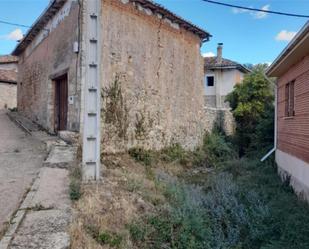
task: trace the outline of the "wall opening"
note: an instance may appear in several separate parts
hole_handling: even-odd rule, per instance
[[[68,104],[68,79],[67,74],[65,74],[55,79],[54,80],[55,97],[54,104],[54,131],[56,132],[64,130],[68,129],[67,128]]]

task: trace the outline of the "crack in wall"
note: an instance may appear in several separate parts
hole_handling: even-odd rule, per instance
[[[157,70],[157,77],[159,80],[160,76],[160,71],[162,63],[162,60],[161,51],[163,47],[161,44],[161,31],[162,23],[163,19],[161,19],[159,25],[157,33],[157,44],[159,52],[159,59],[158,57],[159,62]]]

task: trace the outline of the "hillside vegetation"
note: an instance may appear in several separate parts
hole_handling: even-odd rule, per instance
[[[76,217],[71,228],[72,248],[92,249],[96,248],[151,249],[302,249],[309,248],[309,206],[297,198],[289,184],[289,178],[283,183],[277,174],[276,165],[272,157],[262,164],[259,158],[272,146],[273,124],[273,114],[271,82],[265,80],[263,68],[259,67],[246,77],[242,86],[238,85],[229,97],[237,125],[235,137],[226,137],[217,126],[212,133],[206,134],[202,144],[192,152],[185,151],[178,143],[159,151],[147,151],[140,148],[131,149],[128,154],[114,155],[103,155],[104,169],[104,182],[96,185],[84,185],[73,197],[80,197],[79,191],[83,192],[81,198],[75,202]]]

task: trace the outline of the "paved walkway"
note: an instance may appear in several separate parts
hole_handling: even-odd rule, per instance
[[[32,182],[38,173],[46,156],[45,149],[45,145],[31,136],[26,134],[9,119],[5,112],[0,111],[0,232],[4,227],[5,222],[7,222],[18,207],[23,197],[31,185]]]

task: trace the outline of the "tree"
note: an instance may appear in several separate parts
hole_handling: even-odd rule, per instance
[[[258,146],[259,142],[263,141],[263,138],[267,138],[272,137],[273,131],[273,121],[274,99],[274,94],[273,89],[274,84],[267,79],[264,72],[267,67],[263,64],[259,64],[254,67],[251,73],[245,75],[243,82],[234,86],[234,90],[229,94],[228,94],[226,99],[230,104],[231,109],[236,122],[236,131],[235,138],[239,148],[239,153],[241,157],[247,152]],[[266,135],[262,132],[268,133]],[[271,144],[271,141],[267,142]]]

